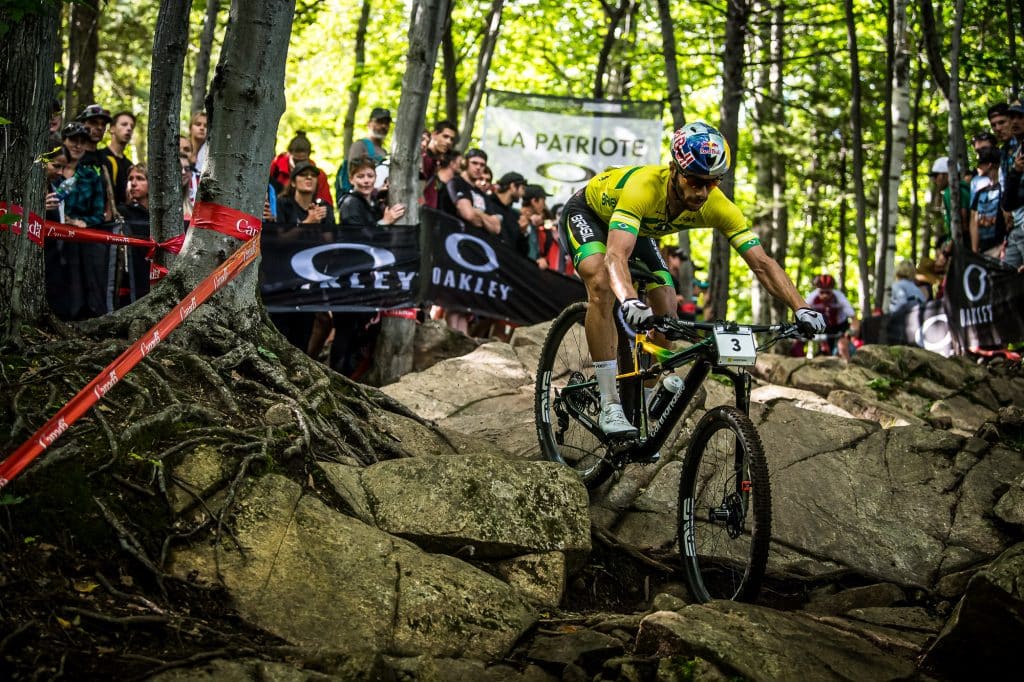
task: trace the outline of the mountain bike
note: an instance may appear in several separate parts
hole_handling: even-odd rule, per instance
[[[575,303],[566,308],[552,323],[541,352],[535,387],[535,417],[541,448],[545,458],[573,468],[588,488],[595,489],[630,462],[651,463],[710,373],[728,378],[733,387],[735,404],[707,410],[691,434],[680,479],[677,539],[688,585],[694,598],[701,602],[719,598],[749,601],[757,597],[767,561],[771,529],[771,498],[768,468],[760,438],[748,415],[752,379],[745,368],[755,363],[756,354],[782,339],[801,336],[796,325],[742,325],[732,322],[690,322],[667,317],[652,317],[647,328],[633,335],[617,313],[619,367],[618,386],[625,414],[640,431],[637,437],[623,439],[606,436],[599,428],[600,398],[583,326],[588,303]],[[681,350],[670,350],[652,342],[652,332],[659,332],[666,340],[688,342]],[[664,377],[648,402],[643,387]],[[754,334],[771,334],[768,340],[758,346]],[[681,381],[675,370],[690,365]]]

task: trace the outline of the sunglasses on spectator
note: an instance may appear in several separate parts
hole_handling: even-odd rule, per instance
[[[697,176],[683,174],[682,176],[685,182],[692,188],[697,190],[706,188],[711,189],[718,187],[721,181],[721,178],[705,178]]]

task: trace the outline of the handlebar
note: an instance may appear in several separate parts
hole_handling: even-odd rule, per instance
[[[641,333],[653,330],[668,335],[674,332],[682,333],[691,338],[695,332],[711,332],[720,328],[730,331],[737,330],[741,327],[748,329],[757,334],[775,334],[782,338],[800,336],[800,329],[796,323],[787,323],[780,325],[743,325],[733,322],[692,322],[667,315],[650,315],[643,324],[639,325]]]
[[[744,325],[731,321],[721,321],[707,322],[682,320],[668,316],[652,316],[638,326],[641,332],[653,330],[663,333],[668,339],[682,339],[694,341],[702,339],[706,335],[699,332],[709,332],[721,327],[727,331],[740,329],[741,325],[755,333],[768,333],[776,335],[767,345],[782,339],[804,337],[796,323],[789,323],[769,325]]]

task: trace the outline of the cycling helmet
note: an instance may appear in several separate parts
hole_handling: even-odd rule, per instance
[[[814,277],[811,284],[816,288],[826,290],[834,289],[835,285],[835,278],[829,274],[822,273]]]
[[[672,161],[679,171],[686,174],[717,178],[723,176],[731,167],[731,153],[728,143],[717,129],[703,122],[695,122],[686,125],[674,132],[671,144],[671,153]]]

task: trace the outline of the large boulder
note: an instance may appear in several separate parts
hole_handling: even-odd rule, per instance
[[[208,584],[223,584],[243,618],[295,645],[350,653],[381,652],[405,656],[425,654],[493,659],[503,656],[537,617],[518,591],[496,578],[450,556],[428,554],[413,544],[334,511],[283,476],[269,474],[244,484],[233,512],[233,534],[222,534],[216,544],[194,544],[173,555],[173,572],[181,578]]]
[[[1018,649],[1024,629],[1024,544],[1017,544],[1007,550],[988,566],[975,574],[968,584],[966,592],[925,657],[925,665],[953,678],[968,679],[995,679],[1016,668]]]
[[[385,461],[364,469],[323,462],[319,464],[337,493],[349,504],[360,518],[386,532],[404,538],[430,551],[483,560],[506,559],[526,554],[562,552],[571,566],[578,566],[590,551],[590,525],[587,492],[575,473],[564,466],[548,462],[511,462],[498,458],[476,456],[464,458],[413,458]]]
[[[441,361],[425,371],[406,376],[400,382],[384,387],[383,391],[423,418],[436,421],[441,427],[487,438],[508,453],[525,458],[536,456],[539,451],[535,430],[532,398],[535,367],[527,368],[510,345],[498,341],[482,345],[467,355]]]
[[[753,605],[730,602],[713,602],[708,604],[687,606],[679,611],[657,611],[643,618],[636,642],[636,654],[661,658],[700,659],[709,662],[719,676],[706,679],[728,679],[736,677],[753,681],[797,680],[804,682],[843,680],[900,680],[910,678],[914,672],[914,663],[906,658],[895,656],[857,635],[832,627],[800,614],[789,614]]]

